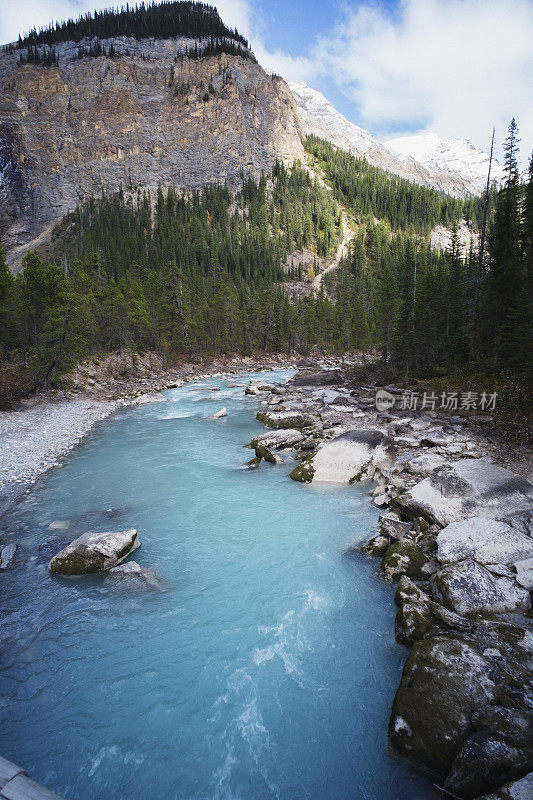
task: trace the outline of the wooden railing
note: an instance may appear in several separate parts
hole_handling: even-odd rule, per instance
[[[62,800],[58,796],[31,780],[24,770],[12,763],[0,757],[0,800]]]

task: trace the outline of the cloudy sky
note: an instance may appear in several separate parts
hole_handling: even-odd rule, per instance
[[[524,165],[533,148],[533,0],[221,0],[214,2],[224,20],[249,38],[253,49],[264,67],[320,90],[347,118],[383,139],[429,129],[443,136],[463,136],[487,150],[494,124],[498,141],[503,140],[510,117],[515,116],[521,130],[521,161]],[[22,30],[113,4],[99,0],[0,0],[0,42],[13,41]]]

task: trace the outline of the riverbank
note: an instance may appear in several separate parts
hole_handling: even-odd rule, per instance
[[[252,391],[263,398],[258,418],[271,430],[251,441],[257,457],[250,464],[257,469],[263,460],[274,461],[285,448],[299,449],[299,464],[289,476],[302,483],[349,483],[374,480],[370,501],[382,511],[375,535],[368,543],[354,542],[353,558],[379,557],[379,576],[394,585],[398,612],[395,624],[395,639],[410,650],[393,706],[388,730],[391,750],[431,770],[445,797],[499,800],[529,797],[533,787],[533,683],[532,679],[533,635],[531,592],[533,585],[533,486],[530,481],[533,458],[527,443],[517,448],[498,438],[487,409],[462,408],[439,409],[437,404],[424,409],[404,400],[404,393],[395,387],[362,386],[348,370],[308,371],[298,374],[282,388],[256,385]],[[385,392],[386,410],[377,411],[377,391]]]
[[[78,445],[95,426],[119,409],[131,403],[150,402],[150,394],[194,380],[250,370],[271,369],[293,365],[294,360],[280,355],[266,356],[260,359],[232,357],[214,358],[197,364],[185,363],[169,369],[164,368],[161,361],[153,356],[133,356],[128,353],[116,353],[101,359],[92,359],[78,366],[69,378],[71,389],[44,393],[24,399],[12,410],[0,411],[0,517],[45,472],[60,463],[62,458]]]

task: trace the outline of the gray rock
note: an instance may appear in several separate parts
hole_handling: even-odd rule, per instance
[[[529,746],[533,741],[533,711],[528,711],[513,707],[507,707],[499,705],[494,706],[489,705],[475,711],[472,717],[472,724],[476,730],[492,732],[505,741],[518,746]]]
[[[374,556],[383,556],[389,546],[389,540],[387,536],[379,535],[371,539],[359,548],[355,547],[349,549],[355,551],[359,549],[363,553]]]
[[[131,585],[148,589],[152,589],[160,588],[161,584],[161,578],[153,568],[143,567],[133,560],[114,567],[109,570],[106,578],[106,582],[120,582],[126,585]]]
[[[512,580],[504,577],[500,578],[494,576],[486,568],[472,560],[468,559],[457,563],[449,564],[431,577],[430,581],[434,598],[444,606],[462,615],[475,612],[488,611],[499,613],[517,610],[528,610],[531,605],[528,591],[519,586]]]
[[[337,369],[333,370],[325,370],[313,373],[299,373],[291,379],[290,384],[291,385],[299,387],[306,386],[325,386],[339,384],[343,382],[343,376],[341,371]]]
[[[379,517],[379,530],[381,534],[388,536],[396,540],[401,540],[411,531],[412,527],[411,523],[395,519],[386,515]]]
[[[389,727],[389,742],[399,754],[412,758],[443,775],[447,773],[471,727],[471,717],[475,709],[495,702],[500,692],[500,678],[492,665],[488,663],[474,647],[462,641],[442,636],[436,636],[416,642],[403,670],[401,682],[395,697]]]
[[[0,554],[0,570],[5,570],[9,569],[13,567],[18,547],[15,543],[11,543],[1,548]]]
[[[521,748],[504,741],[490,733],[483,731],[476,731],[469,736],[454,761],[445,781],[444,788],[466,800],[470,800],[479,796],[481,792],[496,789],[511,780],[521,778],[533,768],[533,749],[525,747]]]
[[[443,456],[433,452],[425,452],[413,458],[406,461],[405,468],[409,473],[414,474],[428,475],[438,468],[443,466],[445,459]]]
[[[222,418],[227,416],[227,411],[226,407],[224,407],[209,417],[209,418],[214,420]]]
[[[140,546],[136,529],[128,529],[120,532],[107,532],[101,533],[87,532],[75,540],[53,557],[49,564],[50,571],[57,574],[70,575],[78,575],[96,573],[106,571],[122,562],[134,551]]]
[[[458,461],[435,470],[432,475],[415,485],[410,492],[395,499],[394,504],[406,515],[422,516],[443,526],[469,517],[480,516],[495,519],[504,520],[508,517],[529,512],[533,504],[533,487],[531,483],[507,470],[484,460],[462,459]]]
[[[310,465],[314,471],[312,479],[318,481],[341,483],[349,483],[359,479],[368,467],[383,469],[389,468],[395,460],[396,451],[390,439],[378,430],[350,430],[333,439],[320,448],[310,461]]]
[[[484,795],[477,800],[530,800],[533,796],[533,772],[531,772],[520,780],[509,783],[502,787],[494,793]]]
[[[259,445],[263,445],[270,448],[281,449],[293,447],[304,440],[305,436],[298,430],[294,429],[281,429],[266,433],[253,438],[250,444],[251,448]]]
[[[519,585],[530,591],[533,591],[533,558],[530,557],[524,560],[518,561],[513,564],[516,570],[516,580]]]
[[[283,411],[273,412],[262,411],[257,413],[256,418],[266,426],[279,429],[301,429],[313,425],[315,421],[314,417],[307,413],[298,411]]]
[[[471,517],[460,522],[451,523],[440,531],[437,538],[437,559],[444,564],[470,558],[484,565],[493,564],[509,564],[526,558],[533,557],[533,540],[519,531],[515,530],[505,523],[482,517]]]

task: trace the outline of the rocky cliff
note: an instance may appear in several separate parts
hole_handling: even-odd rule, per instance
[[[120,38],[100,42],[116,56],[79,57],[79,43],[60,43],[56,48],[60,64],[48,67],[17,63],[19,52],[0,54],[0,237],[7,248],[10,262],[15,264],[28,249],[47,237],[55,222],[87,197],[116,191],[121,187],[153,187],[164,185],[192,188],[218,180],[237,186],[240,170],[255,174],[271,168],[276,158],[289,162],[304,157],[294,99],[283,79],[267,74],[252,58],[225,54],[196,59],[179,55],[196,44],[191,39],[139,40]]]

